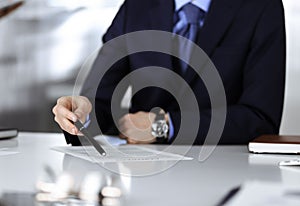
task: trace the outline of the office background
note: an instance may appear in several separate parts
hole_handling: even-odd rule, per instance
[[[0,125],[18,128],[25,131],[40,131],[55,132],[60,131],[53,119],[51,110],[58,97],[72,94],[76,76],[86,58],[94,51],[101,46],[101,38],[121,4],[124,0],[26,0],[24,5],[9,16],[0,19]],[[283,0],[286,16],[287,42],[287,68],[285,102],[283,117],[280,134],[300,134],[300,95],[298,91],[300,87],[300,25],[300,2],[296,0]]]

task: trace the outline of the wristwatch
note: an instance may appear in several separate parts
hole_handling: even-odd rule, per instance
[[[167,140],[168,136],[169,127],[167,121],[165,119],[165,114],[163,114],[159,112],[155,112],[156,115],[155,120],[152,124],[152,129],[151,133],[155,138],[156,136],[156,142],[161,143],[165,142]]]

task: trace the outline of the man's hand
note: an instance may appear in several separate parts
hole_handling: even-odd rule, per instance
[[[146,144],[155,142],[156,138],[155,137],[151,135],[151,128],[156,116],[154,113],[138,112],[137,113],[131,114],[127,114],[120,119],[119,122],[120,137],[126,139],[129,144]]]
[[[54,120],[58,123],[61,128],[62,129],[69,133],[74,135],[78,135],[79,133],[78,129],[74,126],[71,121],[75,122],[78,118],[83,124],[86,120],[87,115],[91,112],[92,108],[92,104],[90,102],[86,97],[80,96],[64,96],[66,97],[62,97],[57,100],[57,104],[53,107],[53,112],[55,116]]]

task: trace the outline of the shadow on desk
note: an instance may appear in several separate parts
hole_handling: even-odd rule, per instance
[[[17,148],[18,146],[18,140],[17,138],[13,138],[11,139],[4,139],[0,140],[0,150],[3,149]]]

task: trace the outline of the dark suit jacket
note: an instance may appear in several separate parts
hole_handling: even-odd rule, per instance
[[[220,140],[220,144],[246,144],[252,139],[262,134],[278,134],[282,113],[284,93],[285,73],[285,59],[286,55],[284,13],[281,0],[213,0],[203,26],[199,33],[197,43],[207,54],[215,65],[220,75],[224,85],[227,101],[227,113],[224,131]],[[172,32],[173,26],[174,4],[173,0],[126,0],[120,9],[112,24],[103,38],[104,43],[126,33],[143,30],[159,30]],[[131,55],[121,60],[112,67],[102,80],[98,88],[95,104],[96,114],[102,132],[116,131],[112,120],[110,100],[115,87],[124,76],[139,68],[154,65],[174,69],[174,62],[168,55],[151,52],[144,53]],[[157,88],[147,88],[136,94],[132,100],[131,112],[148,111],[155,106],[160,106],[171,115],[176,135],[180,126],[180,114],[178,106],[172,95]],[[211,119],[211,111],[208,93],[202,81],[193,71],[189,70],[185,78],[194,92],[200,109],[201,122],[195,144],[203,144]],[[67,141],[77,145],[76,139],[67,134]],[[101,69],[101,64],[97,58],[93,69]]]

